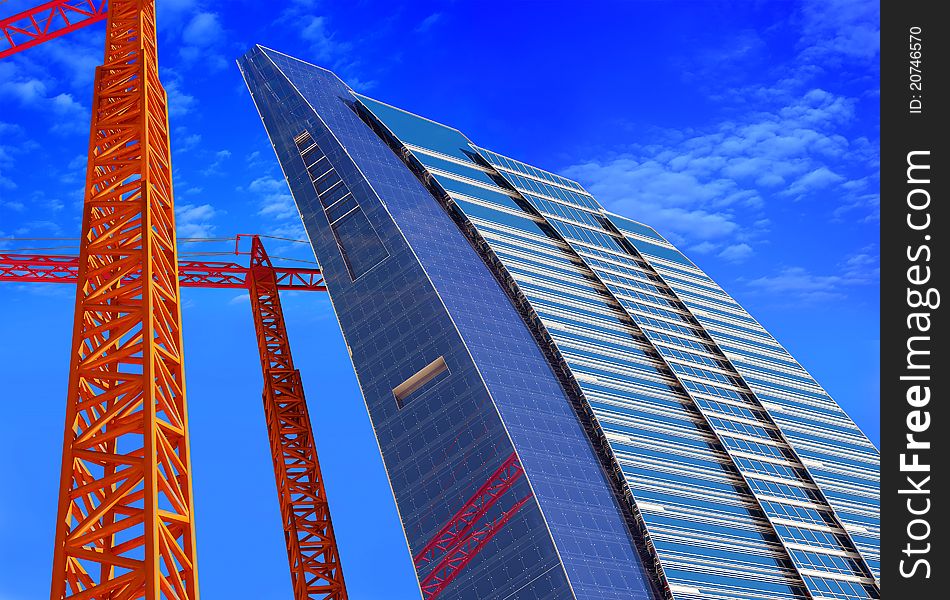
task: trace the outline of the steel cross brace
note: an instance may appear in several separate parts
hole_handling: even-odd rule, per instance
[[[421,582],[422,589],[425,600],[432,600],[438,596],[496,534],[522,507],[531,498],[530,494],[520,500],[499,516],[489,521],[478,529],[474,529],[476,525],[501,498],[510,490],[523,474],[523,470],[514,452],[489,476],[485,482],[414,557],[417,570],[438,559],[436,564]]]
[[[108,4],[107,0],[53,0],[4,19],[0,20],[0,59],[87,26],[106,19]]]
[[[76,284],[79,273],[79,258],[74,256],[21,254],[10,254],[0,253],[0,282],[36,282]],[[186,287],[229,289],[247,289],[249,269],[239,264],[226,262],[192,261],[179,261],[178,270],[180,285]],[[279,290],[326,291],[321,270],[310,268],[273,267]],[[124,283],[132,283],[130,279]]]

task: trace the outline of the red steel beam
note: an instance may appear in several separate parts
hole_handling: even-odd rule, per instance
[[[421,582],[424,600],[435,600],[444,590],[484,547],[514,516],[531,498],[530,494],[518,501],[510,508],[495,519],[487,523],[479,529],[457,543]]]
[[[299,370],[295,369],[282,310],[274,269],[259,239],[253,237],[248,284],[264,379],[263,403],[272,456],[294,594],[294,600],[348,600],[323,479],[320,468],[310,419]]]
[[[506,492],[510,489],[523,473],[515,453],[512,453],[476,492],[413,559],[417,569],[422,567],[463,540],[471,529]]]
[[[37,282],[74,284],[78,281],[79,257],[52,255],[8,254],[0,253],[0,282]],[[249,269],[237,263],[196,261],[180,261],[178,267],[179,278],[181,287],[192,287],[230,289],[247,289]],[[278,290],[326,291],[321,270],[309,268],[274,267]]]
[[[108,6],[107,0],[52,0],[28,10],[0,20],[0,59],[87,26],[106,19]]]

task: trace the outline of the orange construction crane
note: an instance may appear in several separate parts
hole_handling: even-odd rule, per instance
[[[179,268],[170,157],[167,97],[158,77],[155,0],[56,0],[0,21],[0,32],[9,46],[0,48],[1,58],[107,17],[104,63],[96,72],[80,249],[75,278],[77,288],[60,490],[50,599],[98,600],[198,600],[198,587],[186,396],[183,368]],[[283,287],[258,238],[252,239],[252,265],[245,278],[251,294],[265,380],[264,401],[296,600],[347,598],[299,373],[293,367],[277,290]],[[37,281],[34,270],[18,280]]]
[[[291,267],[274,267],[258,235],[240,235],[236,237],[235,254],[250,254],[250,267],[224,262],[180,261],[178,267],[181,286],[226,289],[244,289],[249,291],[264,381],[263,401],[268,436],[273,458],[275,477],[295,600],[307,599],[345,600],[347,595],[308,411],[299,371],[294,365],[279,295],[279,290],[326,291],[320,269]],[[78,281],[78,258],[69,256],[0,253],[0,282],[71,284]],[[251,238],[251,252],[238,252],[241,238]]]
[[[187,408],[183,364],[178,263],[166,94],[158,75],[154,0],[111,0],[108,12],[104,63],[96,71],[87,172],[59,500],[50,598],[132,598],[198,600],[198,588]]]
[[[253,236],[248,284],[264,379],[263,403],[272,453],[288,556],[296,599],[346,600],[347,596],[323,481],[319,466],[309,414],[299,371],[294,366],[278,291],[278,282],[273,266],[259,238]]]

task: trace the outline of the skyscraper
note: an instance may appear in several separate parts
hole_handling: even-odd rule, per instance
[[[355,93],[329,71],[265,48],[255,46],[239,63],[296,201],[319,262],[360,383],[425,598],[479,599],[879,599],[878,452],[847,415],[754,318],[653,228],[607,211],[578,183],[482,148],[458,131]]]

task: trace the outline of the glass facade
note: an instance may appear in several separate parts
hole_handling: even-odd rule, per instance
[[[813,378],[735,301],[652,228],[607,211],[576,182],[476,146],[458,131],[353,92],[328,71],[258,46],[239,61],[319,258],[365,396],[425,598],[512,598],[839,599],[878,598],[878,451]],[[418,558],[454,529],[463,531],[447,545],[449,554],[468,548],[463,567],[443,574],[444,564]],[[525,476],[500,483],[498,467],[510,454]],[[511,485],[482,512],[478,494]],[[408,402],[396,402],[393,389],[412,390]],[[445,363],[429,381],[426,373],[437,357]]]

